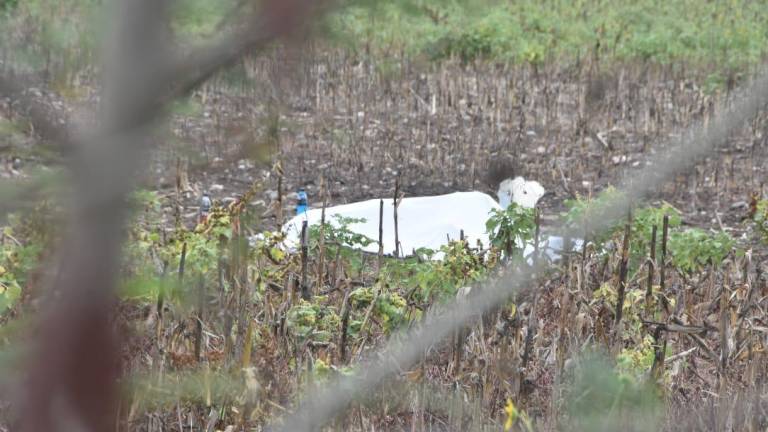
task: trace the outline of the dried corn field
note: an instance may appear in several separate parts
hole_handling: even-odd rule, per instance
[[[589,64],[543,70],[481,63],[468,68],[452,63],[438,65],[422,64],[405,57],[382,64],[333,50],[330,54],[278,52],[270,59],[245,66],[237,86],[228,81],[212,84],[202,91],[204,119],[187,118],[178,121],[178,140],[207,144],[195,157],[214,166],[206,169],[198,189],[235,177],[220,195],[221,199],[248,187],[253,177],[237,177],[238,157],[248,154],[248,148],[266,141],[275,146],[283,168],[285,191],[293,192],[301,184],[319,204],[321,177],[332,204],[392,195],[396,176],[408,195],[443,193],[458,190],[484,190],[495,193],[496,179],[488,178],[494,164],[501,162],[512,173],[540,181],[554,196],[548,196],[543,206],[558,209],[563,199],[592,194],[641,168],[647,155],[661,151],[665,142],[694,121],[705,120],[724,108],[738,90],[726,88],[711,93],[699,85],[702,76],[678,67],[641,65],[600,66]],[[742,208],[752,192],[760,192],[764,169],[765,148],[761,118],[756,119],[730,138],[717,155],[699,162],[695,172],[665,186],[656,197],[673,202],[695,223],[712,223],[715,210],[734,224],[743,216]],[[263,187],[276,191],[275,176]],[[252,101],[274,100],[266,106]],[[172,166],[174,151],[165,157]]]
[[[216,183],[225,186],[213,194],[225,203],[237,202],[242,193],[255,198],[232,212],[233,244],[292,213],[291,191],[304,185],[313,201],[333,204],[392,195],[397,180],[406,196],[476,189],[493,191],[489,172],[500,160],[505,168],[539,181],[553,193],[540,204],[542,232],[555,223],[569,198],[592,196],[640,170],[683,127],[718,114],[740,95],[737,88],[707,94],[687,72],[638,64],[604,68],[591,64],[547,70],[478,64],[466,68],[449,62],[438,67],[399,59],[395,73],[371,60],[362,61],[340,51],[296,54],[275,53],[272,59],[247,65],[247,82],[213,82],[198,95],[204,113],[197,117],[176,116],[178,139],[202,144],[199,167],[176,171],[172,161],[180,157],[172,148],[161,152],[172,167],[169,176],[187,177],[189,196]],[[453,337],[424,348],[423,359],[348,409],[328,427],[334,430],[499,430],[505,421],[508,400],[528,416],[534,430],[629,428],[633,430],[759,430],[766,423],[761,393],[764,364],[765,251],[749,218],[750,208],[762,193],[765,165],[764,118],[763,114],[733,135],[718,152],[654,193],[650,205],[664,199],[678,210],[682,225],[724,230],[739,242],[723,261],[702,266],[700,273],[680,271],[645,239],[625,238],[623,229],[615,230],[604,251],[593,245],[569,255],[505,306],[476,318]],[[401,308],[404,328],[418,326],[456,292],[423,294],[412,276],[422,270],[418,261],[379,259],[315,240],[303,253],[276,256],[269,243],[243,249],[222,249],[217,276],[191,280],[174,257],[166,271],[176,272],[193,303],[160,319],[151,303],[123,318],[139,326],[128,352],[132,371],[178,385],[184,379],[200,383],[198,399],[157,406],[138,389],[122,421],[128,430],[176,430],[223,426],[260,428],[280,418],[334,376],[352,373],[360,360],[373,356],[386,339],[398,337],[386,308]],[[636,377],[632,384],[655,382],[653,403],[603,384],[613,407],[597,396],[580,401],[574,389],[590,394],[603,360],[591,360],[585,352],[593,350],[631,364],[611,365]],[[503,271],[492,253],[467,247],[459,268],[436,270],[467,272],[480,267],[490,275]],[[243,168],[248,145],[267,140],[278,150],[274,158]],[[169,221],[173,203],[185,203],[183,190],[168,188],[163,196]],[[623,322],[617,327],[616,290],[626,288]],[[623,244],[643,261],[622,265]],[[270,94],[274,103],[262,106],[251,103]],[[197,208],[187,199],[189,216]],[[528,427],[519,419],[513,427]]]
[[[34,337],[57,334],[44,324],[47,285],[80,282],[59,267],[81,264],[97,283],[113,278],[120,289],[114,297],[85,289],[82,303],[62,288],[47,292],[94,334],[51,344],[54,353],[85,352],[88,362],[43,359],[40,376],[8,373],[0,380],[0,430],[18,430],[19,417],[34,419],[38,400],[52,382],[77,394],[73,401],[97,412],[113,354],[120,396],[103,404],[104,427],[83,430],[160,431],[394,430],[417,431],[765,430],[768,424],[765,390],[768,281],[768,200],[764,187],[768,156],[766,112],[743,102],[765,90],[747,86],[760,69],[731,69],[714,85],[710,78],[723,70],[688,63],[603,59],[597,53],[568,60],[525,64],[449,56],[438,61],[398,49],[374,53],[341,48],[319,41],[294,41],[253,55],[232,58],[170,92],[168,121],[126,138],[114,131],[120,140],[146,142],[150,153],[137,185],[124,186],[132,212],[124,220],[126,241],[106,244],[122,252],[119,268],[98,265],[101,249],[59,246],[66,191],[57,170],[80,153],[50,155],[37,114],[60,126],[101,105],[91,69],[56,84],[57,90],[24,89],[0,103],[0,137],[10,141],[2,174],[16,188],[7,193],[15,211],[5,218],[0,261],[1,367],[14,371],[26,368]],[[383,240],[362,238],[345,224],[309,226],[297,251],[281,247],[280,227],[295,213],[295,190],[304,187],[314,208],[378,198],[398,198],[477,190],[494,195],[500,180],[518,175],[541,183],[549,192],[529,214],[531,231],[512,233],[537,238],[564,231],[587,240],[551,264],[537,255],[527,262],[513,249],[448,239],[442,260],[431,260],[434,251],[414,251],[406,257],[365,253],[359,247]],[[677,145],[722,131],[728,136],[686,170],[670,161]],[[75,219],[84,238],[103,234],[102,217],[118,199],[82,203],[103,213]],[[104,185],[120,184],[121,167],[142,159],[125,156],[93,171],[106,175]],[[112,354],[100,328],[118,332],[121,345]],[[91,295],[109,321],[87,319]],[[200,198],[205,191],[214,199],[210,214],[203,218]],[[652,190],[620,201],[636,183]],[[56,266],[51,257],[62,247],[73,254]],[[737,127],[725,127],[717,119],[735,112]],[[151,118],[165,114],[138,103],[120,109],[146,108]],[[78,426],[76,417],[56,416],[57,424]],[[29,391],[33,408],[14,404]],[[607,208],[618,201],[621,217],[612,219]],[[0,73],[0,93],[8,92]]]

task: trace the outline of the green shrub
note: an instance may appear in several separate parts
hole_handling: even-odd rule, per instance
[[[508,208],[502,210],[492,209],[490,217],[486,223],[486,231],[489,235],[492,246],[503,251],[510,256],[517,253],[521,253],[527,243],[533,238],[536,226],[535,221],[535,213],[534,209],[525,208],[511,202]]]
[[[403,50],[413,54],[423,53],[436,60],[457,57],[466,62],[481,58],[518,63],[537,64],[548,60],[571,61],[596,53],[607,61],[642,61],[666,64],[681,61],[728,71],[739,70],[745,66],[758,64],[768,48],[768,34],[763,30],[768,22],[768,9],[759,2],[740,0],[729,2],[704,2],[693,0],[677,0],[659,3],[653,0],[601,2],[597,1],[565,2],[548,2],[545,6],[534,0],[507,2],[487,0],[440,1],[436,0],[402,0],[393,2],[376,2],[372,8],[369,2],[345,9],[332,17],[330,26],[335,38],[354,48],[361,41],[366,41],[366,46],[381,51]]]
[[[707,265],[719,265],[733,249],[737,242],[725,232],[711,233],[695,227],[684,231],[671,233],[669,240],[669,249],[672,259],[672,264],[683,273],[690,274],[700,271]]]
[[[340,319],[336,312],[335,308],[324,306],[321,298],[316,298],[311,302],[301,300],[290,308],[286,317],[286,323],[289,329],[302,340],[309,339],[314,341],[329,342],[340,327]]]
[[[591,242],[595,245],[597,252],[601,254],[609,252],[607,248],[610,240],[619,234],[625,221],[624,217],[607,220],[608,209],[616,202],[624,198],[623,193],[610,186],[593,197],[583,197],[579,196],[575,199],[569,199],[564,201],[567,210],[561,214],[561,220],[564,226],[569,228],[578,233],[582,232],[585,240]],[[596,217],[600,222],[600,226],[596,226],[592,222]]]
[[[350,323],[351,333],[356,335],[364,318],[364,314],[374,301],[377,302],[373,305],[372,314],[383,328],[388,332],[395,329],[405,322],[407,315],[408,309],[406,300],[399,294],[391,291],[381,292],[377,295],[375,290],[380,288],[362,287],[354,290],[350,295],[350,305],[357,313]]]
[[[582,431],[609,430],[620,430],[628,424],[636,425],[636,430],[654,431],[659,429],[662,416],[662,405],[652,385],[643,380],[636,380],[624,373],[617,372],[611,361],[597,354],[584,354],[573,360],[575,364],[565,392],[566,405],[569,418],[569,430]],[[617,369],[625,369],[625,364],[635,361],[622,355]],[[646,364],[648,360],[640,360]]]
[[[761,236],[763,242],[768,243],[768,200],[754,200],[753,204],[752,215],[752,219],[756,227],[758,232]]]

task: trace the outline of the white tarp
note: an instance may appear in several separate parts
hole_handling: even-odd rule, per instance
[[[404,256],[411,255],[414,250],[425,248],[437,251],[450,240],[458,240],[463,229],[465,240],[474,248],[479,240],[484,248],[490,245],[489,237],[485,229],[492,209],[503,209],[502,205],[485,193],[474,191],[434,196],[403,198],[398,207],[398,237],[400,244],[400,254]],[[380,199],[364,201],[326,208],[326,222],[338,226],[336,214],[347,218],[365,219],[365,222],[348,225],[350,230],[370,238],[374,242],[361,249],[371,253],[378,253]],[[531,209],[545,193],[544,188],[537,182],[517,177],[502,182],[497,194],[505,205],[513,202]],[[294,250],[299,247],[302,222],[306,219],[308,226],[320,224],[323,209],[315,208],[293,218],[281,228],[286,234],[285,247]],[[395,240],[393,199],[384,199],[382,233],[383,253],[392,256],[395,251]],[[563,245],[563,238],[554,236],[544,236],[539,247],[550,260],[559,260]],[[533,251],[533,244],[527,244],[523,254],[529,258]],[[572,247],[578,250],[581,246],[581,239],[575,239]],[[443,254],[437,253],[433,259],[441,259]]]
[[[489,239],[484,224],[489,218],[492,209],[501,209],[500,205],[489,195],[479,192],[457,192],[451,194],[435,196],[403,198],[398,207],[398,237],[402,255],[410,255],[414,249],[425,248],[437,250],[450,239],[458,240],[463,229],[466,241],[473,247],[479,239],[485,248],[489,246]],[[352,224],[348,227],[353,232],[364,235],[375,241],[362,249],[368,252],[378,253],[380,199],[373,199],[365,201],[326,208],[326,222],[338,226],[337,220],[334,215],[366,220],[365,222]],[[303,220],[307,220],[309,225],[320,224],[322,210],[315,208],[301,215],[296,216],[284,225],[283,230],[286,234],[286,245],[290,248],[298,247]],[[382,228],[383,250],[386,255],[394,254],[395,246],[394,212],[393,199],[384,199]]]

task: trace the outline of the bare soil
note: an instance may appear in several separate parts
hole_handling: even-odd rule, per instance
[[[192,157],[202,168],[189,170],[192,187],[187,214],[196,209],[195,195],[205,188],[222,201],[245,191],[258,179],[264,188],[263,205],[269,206],[277,193],[277,175],[269,169],[276,159],[283,167],[284,215],[292,212],[294,190],[305,186],[312,206],[320,206],[325,193],[330,205],[393,195],[397,176],[406,196],[427,195],[477,189],[494,195],[499,179],[519,175],[538,181],[550,192],[540,204],[548,221],[563,209],[563,200],[596,193],[609,185],[618,185],[694,122],[705,122],[727,105],[735,94],[728,87],[709,94],[695,83],[701,77],[679,68],[631,64],[605,69],[582,66],[538,69],[482,64],[467,66],[450,63],[434,66],[403,58],[376,63],[342,53],[296,53],[280,50],[271,58],[242,68],[251,79],[234,85],[223,78],[197,95],[202,114],[192,117],[175,116],[174,140],[192,144]],[[693,172],[683,174],[652,195],[652,199],[669,201],[684,214],[684,224],[729,229],[739,236],[751,194],[762,192],[768,149],[762,117],[751,122],[721,146],[717,154],[699,162]],[[170,147],[157,171],[162,173],[180,153]],[[172,174],[166,174],[160,186],[172,186]],[[265,226],[275,227],[274,212],[270,212]]]

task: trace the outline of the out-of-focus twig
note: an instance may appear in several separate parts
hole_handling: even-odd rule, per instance
[[[112,309],[119,266],[122,227],[127,215],[126,198],[133,186],[149,145],[147,125],[156,120],[168,103],[178,96],[190,92],[218,70],[236,61],[246,53],[290,32],[304,23],[314,9],[309,7],[315,3],[308,0],[268,0],[262,3],[259,19],[246,21],[239,31],[206,48],[194,50],[181,62],[170,62],[168,0],[124,0],[111,3],[111,34],[102,65],[104,86],[99,113],[99,130],[78,140],[78,150],[71,161],[74,186],[72,222],[65,238],[59,273],[53,287],[60,294],[55,303],[51,302],[40,328],[29,368],[25,397],[17,430],[25,432],[43,432],[68,430],[105,431],[114,429],[118,393],[116,382],[119,375],[118,337],[112,329]],[[54,139],[69,142],[69,132],[51,127],[45,131]],[[13,98],[24,98],[11,81],[6,80],[7,90]],[[37,118],[39,113],[36,106],[30,102],[29,117]]]

